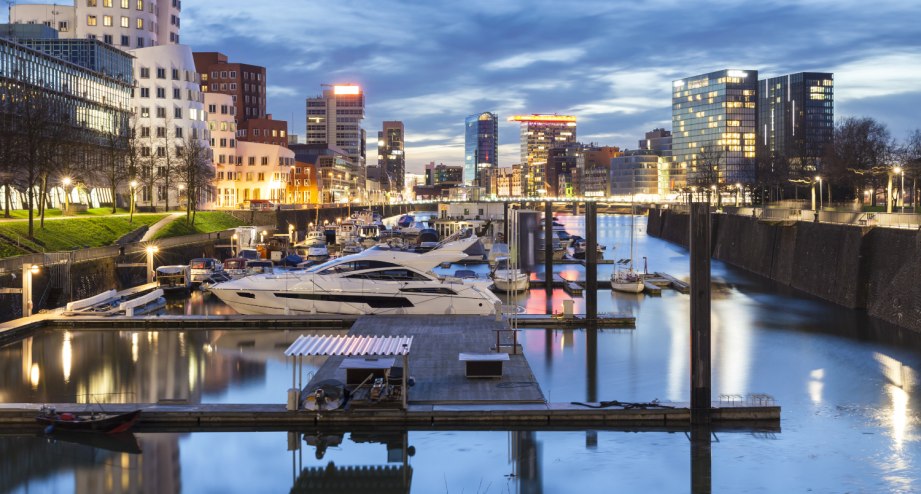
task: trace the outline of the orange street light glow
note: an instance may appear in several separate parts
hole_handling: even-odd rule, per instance
[[[531,115],[516,115],[509,117],[508,121],[529,122],[539,122],[562,123],[576,123],[576,116],[564,115],[551,115],[533,114]]]
[[[360,94],[360,87],[356,85],[335,85],[334,88],[334,94],[339,95],[356,95]]]

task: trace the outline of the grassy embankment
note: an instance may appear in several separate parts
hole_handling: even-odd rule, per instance
[[[133,222],[129,223],[127,215],[111,215],[108,208],[94,210],[72,217],[53,219],[60,216],[60,210],[49,211],[46,216],[45,229],[39,228],[38,218],[34,223],[35,239],[31,240],[26,237],[28,230],[28,222],[24,220],[0,222],[0,258],[28,254],[30,250],[52,252],[111,245],[119,238],[145,225],[150,226],[167,216],[165,213],[147,214],[135,214]],[[194,227],[186,224],[184,216],[178,218],[158,232],[155,238],[161,238],[218,231],[243,224],[231,216],[221,212],[198,212]],[[14,217],[27,217],[27,211],[15,211]]]
[[[198,212],[195,216],[195,225],[188,224],[184,215],[178,218],[158,231],[154,237],[155,239],[215,232],[226,230],[243,224],[243,222],[232,216],[226,213],[220,212]]]

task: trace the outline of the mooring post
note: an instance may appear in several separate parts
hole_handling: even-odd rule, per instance
[[[503,227],[503,237],[505,242],[509,247],[510,251],[512,243],[509,235],[510,218],[509,213],[509,202],[504,200],[503,205],[503,216],[504,220]]]
[[[691,359],[691,419],[692,425],[708,424],[710,420],[711,394],[711,326],[710,233],[710,209],[708,203],[692,203],[690,211],[690,233],[689,237],[690,257],[690,285]]]
[[[586,312],[586,319],[594,322],[597,318],[597,292],[598,288],[597,273],[597,208],[595,202],[585,202],[585,225],[586,243],[585,266],[586,285],[585,288]]]
[[[544,208],[544,261],[545,281],[546,303],[548,314],[552,312],[551,294],[552,296],[554,278],[553,273],[553,214],[551,201],[545,201]]]
[[[709,425],[692,425],[690,433],[691,451],[690,457],[691,461],[691,488],[690,492],[697,494],[709,494],[712,490],[712,458],[711,429]]]

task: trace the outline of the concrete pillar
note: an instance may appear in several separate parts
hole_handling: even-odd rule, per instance
[[[690,272],[691,306],[690,310],[691,338],[691,424],[708,424],[710,419],[711,393],[711,319],[710,238],[711,232],[709,203],[695,203],[691,205],[689,242],[690,252]]]
[[[586,202],[585,207],[585,222],[586,244],[585,266],[586,284],[585,289],[586,311],[586,317],[589,321],[593,321],[597,319],[597,292],[598,288],[597,273],[597,205],[593,202]]]
[[[690,434],[691,438],[691,488],[689,492],[697,494],[707,494],[712,492],[712,462],[711,431],[709,426],[692,426]]]
[[[552,223],[553,213],[551,201],[546,201],[544,205],[544,259],[546,305],[548,310],[547,314],[552,313],[551,294],[552,296],[554,278],[553,273],[553,230]]]

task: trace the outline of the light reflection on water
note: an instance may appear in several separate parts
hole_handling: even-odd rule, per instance
[[[720,433],[712,448],[712,486],[717,492],[893,492],[921,491],[917,368],[921,370],[921,338],[851,311],[806,297],[714,262],[713,339],[714,351],[713,394],[770,393],[784,407],[781,434]],[[110,331],[46,332],[0,349],[0,402],[89,401],[103,395],[102,401],[124,402],[175,399],[207,403],[281,403],[292,374],[280,352],[301,332],[229,331]],[[544,432],[410,431],[407,438],[415,453],[410,458],[412,492],[608,492],[617,487],[658,492],[686,492],[698,470],[690,469],[690,446],[685,434],[660,432],[570,431]],[[96,451],[88,468],[81,452],[29,438],[0,437],[0,492],[84,492],[92,482],[127,482],[151,492],[242,492],[290,490],[304,468],[394,465],[394,449],[359,434],[357,443],[349,433],[317,459],[316,448],[299,438],[303,450],[291,452],[286,432],[138,434],[145,453],[141,476],[122,475],[123,456]],[[689,395],[688,297],[666,289],[660,297],[620,294],[599,291],[599,311],[636,315],[637,329],[585,330],[524,330],[520,338],[530,364],[548,399],[556,402],[617,399],[622,401],[687,400]],[[635,245],[637,258],[648,257],[650,271],[663,271],[686,280],[688,269],[685,250],[645,235],[644,219],[637,218]],[[599,230],[607,259],[629,256],[630,217],[602,217]],[[191,303],[172,301],[170,311],[181,314],[225,314],[233,312],[206,294],[196,293]],[[543,289],[509,297],[509,301],[543,313],[549,302]],[[26,457],[25,450],[45,460],[28,472],[11,459]],[[554,288],[549,301],[550,310],[559,312],[568,294]],[[560,217],[573,235],[583,232],[581,218]],[[560,266],[567,280],[583,277],[581,266]],[[304,362],[308,370],[320,368],[322,358]],[[613,266],[601,265],[599,279],[608,277]],[[584,298],[576,297],[575,311],[584,312]]]

